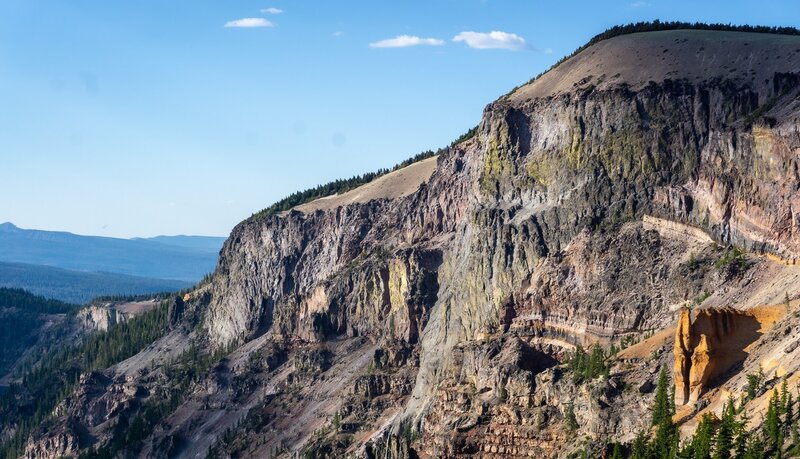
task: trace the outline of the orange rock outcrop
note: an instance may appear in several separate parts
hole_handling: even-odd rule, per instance
[[[691,312],[687,307],[681,310],[675,333],[674,356],[675,403],[679,405],[696,402],[712,382],[724,375],[732,368],[744,360],[749,346],[787,312],[785,306],[763,306],[742,311],[731,308],[711,308],[698,311],[693,321]]]

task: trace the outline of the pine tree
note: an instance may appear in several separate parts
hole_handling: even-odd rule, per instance
[[[763,368],[759,366],[758,372],[754,374],[749,374],[746,376],[747,380],[747,399],[752,400],[756,398],[760,393],[761,388],[764,378]]]
[[[779,400],[780,405],[779,414],[785,414],[786,412],[789,393],[788,390],[788,386],[786,378],[784,378],[781,385],[780,399]]]
[[[574,352],[569,360],[569,367],[573,374],[573,382],[577,384],[582,382],[582,374],[586,364],[586,355],[584,350],[581,345],[577,345]]]
[[[649,459],[648,444],[647,432],[643,429],[638,433],[636,438],[634,441],[629,459]]]
[[[759,435],[752,435],[748,443],[746,451],[742,459],[765,459],[765,446],[762,440]]]
[[[653,409],[652,418],[652,426],[659,426],[665,419],[669,419],[671,422],[671,414],[674,409],[674,403],[670,403],[669,396],[669,379],[665,368],[662,367],[659,375]]]
[[[614,443],[612,450],[612,455],[611,453],[610,459],[623,459],[623,457],[621,447],[619,443]]]
[[[711,459],[715,430],[713,416],[709,414],[704,414],[692,439],[690,446],[693,459]]]
[[[595,345],[592,349],[589,360],[589,367],[587,373],[588,378],[594,378],[601,375],[607,375],[608,369],[605,364],[605,356],[603,350],[599,345]]]
[[[676,425],[672,422],[672,414],[674,411],[674,402],[669,400],[670,388],[669,376],[663,366],[659,375],[653,410],[652,425],[656,426],[656,431],[655,436],[650,446],[649,451],[650,457],[667,459],[676,457],[678,447],[678,442],[679,438]]]
[[[791,426],[791,430],[792,446],[789,451],[789,457],[800,457],[800,431],[798,427],[796,420]]]
[[[564,415],[566,425],[570,433],[575,432],[579,426],[574,411],[574,404],[570,401],[567,405]]]
[[[608,376],[609,370],[605,361],[605,354],[602,348],[598,345],[593,346],[590,353],[587,353],[579,344],[569,360],[569,368],[573,373],[572,378],[574,384],[579,384],[587,380],[590,380],[602,375]]]
[[[718,429],[716,438],[714,459],[726,459],[731,458],[730,451],[733,446],[733,438],[736,427],[736,422],[735,417],[736,411],[733,399],[731,396],[723,409],[722,418],[720,425]]]
[[[766,417],[764,423],[764,430],[770,446],[775,449],[779,449],[782,443],[781,433],[782,431],[781,421],[779,416],[780,408],[780,403],[778,391],[773,391],[769,401]]]
[[[747,430],[747,424],[749,420],[747,416],[746,410],[742,409],[741,412],[740,417],[736,424],[735,435],[736,435],[735,446],[735,457],[740,459],[746,457],[747,446],[750,440],[750,434]]]

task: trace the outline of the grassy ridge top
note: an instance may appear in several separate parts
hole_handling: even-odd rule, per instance
[[[762,26],[740,25],[716,23],[669,21],[664,22],[657,20],[614,26],[594,36],[586,43],[560,59],[546,70],[540,73],[521,85],[517,86],[500,98],[502,100],[506,99],[519,89],[536,81],[549,72],[555,69],[565,62],[579,54],[588,48],[599,43],[616,37],[646,32],[687,30],[708,31],[737,32],[767,34],[779,35],[800,36],[800,29],[793,27],[778,27]]]

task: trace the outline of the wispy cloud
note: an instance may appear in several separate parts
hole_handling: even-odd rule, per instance
[[[460,33],[453,38],[453,42],[464,42],[468,47],[476,49],[496,49],[519,50],[525,50],[530,48],[522,37],[513,33],[509,33],[501,31],[492,31],[488,33],[468,31]]]
[[[265,19],[261,18],[243,18],[236,20],[227,22],[223,27],[230,28],[251,28],[268,27],[272,27],[275,25],[273,23]]]
[[[332,35],[335,37],[340,37],[344,35],[344,32],[342,31],[335,31]]]
[[[272,7],[259,10],[263,13],[270,14],[279,14],[284,12],[284,10],[278,8]]]
[[[632,8],[638,8],[643,7],[648,5],[648,3],[644,1],[637,1],[632,3],[631,3],[628,5]]]
[[[434,46],[440,46],[445,44],[444,40],[433,38],[422,38],[415,36],[405,35],[401,35],[396,37],[375,42],[368,44],[372,48],[400,48],[423,45]]]

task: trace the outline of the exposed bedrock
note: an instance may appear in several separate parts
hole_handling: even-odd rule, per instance
[[[748,347],[764,334],[769,327],[786,313],[785,308],[777,306],[741,311],[730,308],[710,308],[697,311],[693,320],[691,310],[682,308],[675,334],[674,354],[675,358],[674,373],[676,404],[695,403],[711,385],[745,360],[748,354]]]
[[[578,92],[516,105],[498,102],[487,107],[476,137],[439,157],[437,169],[417,193],[401,199],[375,201],[306,214],[295,212],[241,223],[224,246],[212,291],[213,297],[205,322],[211,338],[219,344],[249,338],[266,331],[285,339],[321,340],[334,335],[400,336],[410,341],[421,340],[421,367],[408,413],[423,411],[443,372],[453,364],[449,349],[461,342],[504,330],[508,305],[520,300],[529,303],[530,317],[544,317],[605,335],[630,330],[654,328],[663,324],[665,298],[624,284],[607,290],[639,295],[633,302],[598,296],[591,308],[572,308],[572,302],[545,293],[525,299],[530,284],[548,276],[544,260],[562,256],[588,227],[589,235],[648,214],[701,227],[720,243],[741,243],[793,257],[798,245],[789,191],[799,186],[794,150],[800,146],[795,115],[779,118],[773,127],[752,127],[740,121],[775,94],[759,94],[725,81],[696,86],[667,80],[635,92],[622,86],[605,91]],[[669,274],[656,264],[641,267],[657,280]],[[592,292],[578,283],[571,288],[591,297]],[[761,142],[764,130],[770,132],[767,148]],[[757,174],[741,175],[742,169],[757,170]]]
[[[420,365],[412,395],[393,431],[400,434],[400,419],[410,419],[415,428],[439,429],[428,415],[440,386],[469,369],[469,359],[462,361],[452,349],[467,343],[514,332],[536,347],[536,339],[562,335],[556,344],[567,345],[663,327],[674,317],[670,307],[697,296],[709,281],[685,268],[694,246],[669,244],[657,231],[644,230],[639,222],[645,215],[698,228],[722,245],[734,244],[792,259],[800,254],[798,205],[800,131],[798,125],[800,79],[794,61],[787,60],[758,82],[734,73],[687,79],[678,74],[635,85],[612,81],[613,68],[601,68],[567,90],[540,97],[502,99],[486,107],[475,136],[438,156],[436,169],[413,194],[303,213],[298,211],[247,220],[236,227],[223,248],[203,325],[217,347],[267,333],[277,340],[322,341],[333,336],[366,336],[377,341],[392,336],[419,347]],[[702,47],[691,36],[680,45]],[[716,336],[708,333],[707,346],[714,350]],[[699,369],[705,356],[697,354]]]
[[[750,288],[783,289],[747,306],[777,302],[774,295],[798,297],[796,277],[787,276],[775,286],[754,269],[739,271],[715,267],[729,244],[794,261],[800,254],[800,37],[701,31],[668,31],[611,38],[588,48],[532,83],[487,106],[474,136],[447,149],[427,163],[395,171],[363,187],[279,214],[254,216],[233,228],[210,282],[169,305],[170,334],[114,369],[82,379],[78,388],[56,412],[55,427],[32,437],[26,457],[56,457],[113,438],[116,421],[135,414],[146,400],[170,389],[158,372],[192,343],[229,351],[224,362],[198,377],[183,403],[146,440],[141,458],[176,447],[182,457],[204,456],[215,443],[235,457],[311,456],[322,457],[513,457],[568,456],[584,439],[631,442],[648,424],[658,366],[671,363],[667,331],[641,343],[633,359],[615,364],[610,374],[577,384],[569,368],[556,364],[576,345],[604,344],[666,329],[682,306],[712,291],[709,303],[731,305]],[[754,346],[762,350],[743,363],[750,371],[763,361],[777,361],[799,348],[787,324],[780,336],[794,347],[767,349],[780,341],[758,340],[773,314],[718,308],[682,312],[674,347],[677,401],[692,402],[736,367]],[[89,310],[87,324],[111,322]],[[573,415],[578,431],[567,434],[566,414]],[[237,440],[225,446],[222,441],[229,430]]]

